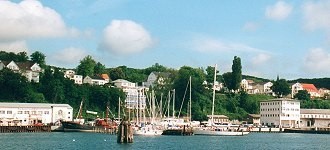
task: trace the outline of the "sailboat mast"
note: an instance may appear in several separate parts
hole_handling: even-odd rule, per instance
[[[79,109],[79,111],[77,115],[76,119],[82,119],[82,109],[83,101],[82,99]]]
[[[170,111],[169,113],[170,109],[170,90],[168,93],[168,99],[167,103],[168,101],[167,106],[167,118],[169,118]]]
[[[213,126],[214,120],[214,110],[215,96],[215,90],[216,76],[216,72],[217,64],[215,64],[214,71],[214,77],[213,86],[213,90],[212,105],[212,110],[211,123]]]
[[[163,117],[163,112],[162,101],[163,93],[161,93],[160,104],[160,115],[162,119]]]
[[[191,123],[191,77],[190,75],[189,84],[190,88],[189,101],[189,120]]]
[[[173,89],[173,118],[175,118],[175,89]]]
[[[120,122],[120,111],[121,105],[120,107],[121,101],[119,96],[118,107],[118,118]]]

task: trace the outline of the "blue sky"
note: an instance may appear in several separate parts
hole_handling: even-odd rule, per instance
[[[220,73],[231,71],[231,67],[234,56],[238,56],[242,59],[243,74],[251,75],[271,79],[275,79],[277,75],[286,79],[330,77],[330,0],[293,0],[289,1],[263,0],[234,1],[230,0],[210,0],[206,1],[192,0],[76,0],[41,0],[5,1],[0,1],[0,49],[10,52],[26,51],[30,54],[38,50],[45,54],[47,64],[70,68],[78,67],[80,60],[89,54],[97,61],[108,67],[115,67],[123,65],[135,68],[146,68],[158,63],[167,67],[178,69],[185,65],[195,67],[206,67],[217,63]]]

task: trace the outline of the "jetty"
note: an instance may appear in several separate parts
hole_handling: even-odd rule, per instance
[[[330,134],[330,128],[328,127],[314,127],[312,128],[298,128],[284,129],[284,131],[282,132],[287,133],[302,133],[317,134]]]
[[[0,126],[0,133],[4,133],[21,132],[51,132],[51,126],[49,125],[36,126],[34,125],[31,125],[27,126]]]

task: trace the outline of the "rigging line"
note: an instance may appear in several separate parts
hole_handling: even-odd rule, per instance
[[[187,85],[185,91],[184,96],[182,100],[182,101],[179,112],[178,117],[179,118],[181,111],[184,101],[187,91],[189,83],[190,84],[188,80]]]
[[[112,112],[108,106],[107,108],[111,114],[114,119],[115,117],[115,116]]]

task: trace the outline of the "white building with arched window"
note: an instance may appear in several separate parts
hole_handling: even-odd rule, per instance
[[[59,120],[70,121],[72,121],[73,112],[73,108],[70,105],[66,104],[59,104],[37,103],[2,103],[1,101],[0,106],[0,126],[20,126],[40,124],[47,124],[59,122]]]

